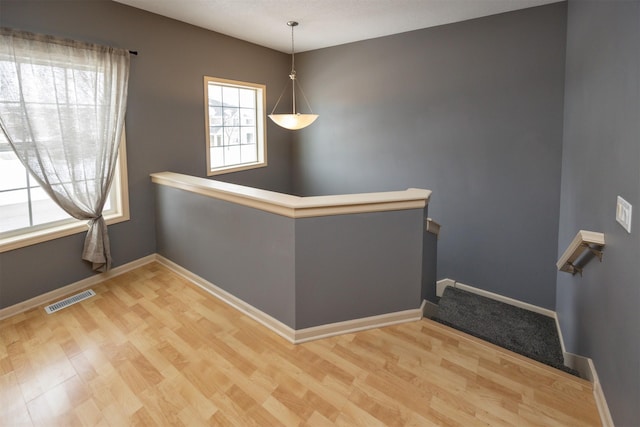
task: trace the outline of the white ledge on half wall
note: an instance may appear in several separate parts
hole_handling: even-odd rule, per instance
[[[258,209],[292,218],[300,218],[359,213],[387,211],[423,208],[427,205],[431,194],[430,190],[412,188],[402,191],[302,197],[296,196],[234,184],[203,178],[171,172],[151,173],[152,182],[158,184],[176,188]]]

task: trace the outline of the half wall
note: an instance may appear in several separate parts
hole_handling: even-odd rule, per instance
[[[423,260],[424,251],[423,244],[424,222],[431,191],[419,189],[378,193],[307,197],[300,197],[169,172],[152,174],[156,192],[156,232],[158,253],[173,262],[294,330],[298,330],[363,318],[417,309],[421,306],[423,261],[435,264],[435,260]]]

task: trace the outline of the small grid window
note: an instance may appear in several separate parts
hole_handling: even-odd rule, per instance
[[[256,84],[205,77],[205,110],[207,149],[207,169],[208,175],[213,175],[259,167],[266,166],[265,108],[265,86]]]

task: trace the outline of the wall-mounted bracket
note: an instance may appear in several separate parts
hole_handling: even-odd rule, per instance
[[[579,273],[582,278],[582,273],[583,269],[580,267],[576,266],[571,263],[567,263],[567,267],[566,270],[562,270],[565,271],[569,272],[573,275]]]
[[[602,262],[603,250],[605,243],[604,234],[590,231],[580,230],[575,237],[569,246],[558,261],[557,266],[558,270],[568,272],[574,275],[579,272],[582,277],[582,271],[583,267],[590,259],[585,259],[578,267],[577,262],[582,255],[587,250]]]
[[[600,249],[595,247],[589,246],[588,247],[589,251],[598,258],[601,263],[602,261],[603,255],[603,251]]]
[[[436,222],[431,218],[426,218],[425,223],[426,225],[424,230],[435,235],[439,238],[439,237],[441,226],[440,224]]]

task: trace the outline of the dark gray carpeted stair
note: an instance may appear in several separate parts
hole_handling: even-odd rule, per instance
[[[576,371],[565,366],[561,346],[554,319],[543,315],[452,287],[447,287],[444,292],[439,302],[438,313],[434,320],[457,329],[474,336],[571,374],[578,375]]]

